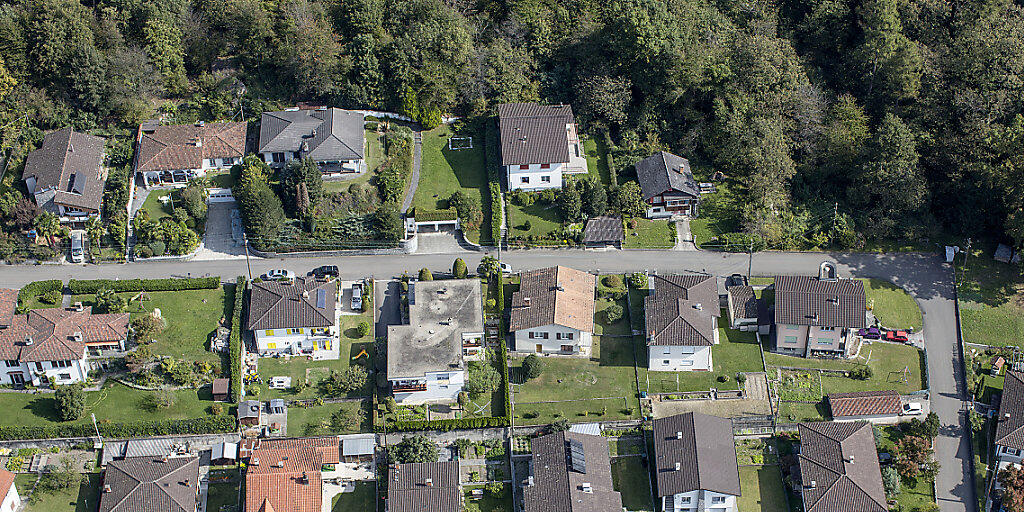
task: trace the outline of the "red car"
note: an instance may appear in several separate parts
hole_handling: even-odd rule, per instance
[[[906,331],[887,331],[885,338],[888,341],[905,343],[909,341]]]

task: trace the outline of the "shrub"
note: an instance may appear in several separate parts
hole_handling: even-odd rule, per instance
[[[737,372],[736,377],[735,377],[738,383],[743,384],[745,383],[746,379],[746,374],[739,372]]]
[[[431,462],[436,462],[438,457],[438,446],[429,438],[423,435],[412,436],[406,437],[391,449],[389,453],[393,462],[406,463]]]
[[[166,328],[166,321],[161,317],[157,317],[151,313],[141,315],[137,315],[132,318],[131,323],[136,342],[144,342],[152,339]]]
[[[616,289],[621,288],[623,284],[621,276],[615,274],[603,276],[602,282],[606,287]]]
[[[496,182],[492,180],[489,184],[491,207],[491,229],[492,241],[496,246],[500,244],[501,240],[501,227],[503,215],[503,203],[500,190],[500,185]]]
[[[525,231],[529,231],[532,227],[532,222],[528,219],[521,225],[521,229]]]
[[[137,247],[136,252],[136,256],[143,258],[150,258],[154,256],[154,252],[152,248],[147,245],[142,245]]]
[[[534,354],[529,354],[524,360],[522,366],[524,374],[528,379],[533,379],[538,377],[542,374],[544,367],[544,361],[538,356]]]
[[[231,416],[208,416],[181,420],[164,420],[117,423],[100,422],[98,426],[101,436],[115,438],[127,438],[163,435],[187,435],[231,432],[236,430],[236,419]],[[61,438],[68,437],[91,437],[96,435],[91,422],[81,424],[34,426],[6,425],[0,426],[0,440]]]
[[[725,383],[729,381],[730,377],[728,375],[722,374],[717,377],[717,381],[721,383]]]
[[[156,408],[163,409],[168,409],[174,405],[176,398],[173,392],[166,390],[160,390],[151,394],[150,398],[151,402]]]
[[[49,290],[40,297],[40,301],[47,304],[57,304],[61,302],[63,296],[60,290]]]
[[[247,278],[241,275],[236,280],[236,285],[234,291],[234,306],[232,312],[229,346],[230,367],[229,376],[231,380],[231,399],[233,403],[238,403],[241,398],[242,387],[241,356],[242,349],[241,330],[241,319],[244,294],[247,284]]]
[[[433,276],[430,270],[426,268],[422,268],[419,272],[419,281],[433,281]]]
[[[453,263],[452,272],[454,278],[459,279],[465,279],[468,275],[468,270],[465,261],[461,258],[456,258]]]
[[[364,337],[369,335],[371,328],[369,323],[365,321],[358,323],[357,330],[359,337]]]
[[[555,189],[545,189],[540,193],[538,198],[541,203],[549,204],[553,204],[557,199],[557,195]]]
[[[648,278],[646,274],[642,272],[635,272],[630,275],[630,283],[634,288],[639,289],[645,289],[648,284]]]
[[[127,308],[127,300],[123,297],[119,295],[112,289],[102,289],[96,292],[95,297],[96,310],[100,313],[119,313],[124,312]]]
[[[319,384],[321,390],[326,396],[335,397],[341,396],[349,392],[357,390],[365,386],[368,375],[365,369],[362,366],[356,365],[346,368],[340,372],[332,371],[330,375],[322,380]]]
[[[861,380],[866,380],[870,379],[873,375],[873,371],[870,366],[864,365],[865,366],[860,366],[849,372],[850,377],[854,379]]]
[[[54,291],[61,292],[63,288],[63,281],[55,279],[53,280],[35,281],[26,285],[19,290],[18,299],[19,305],[23,305],[31,299],[38,297],[48,292]]]
[[[621,305],[617,304],[612,304],[601,312],[602,322],[607,325],[613,324],[623,318],[624,311]]]
[[[224,409],[223,404],[219,403],[215,403],[210,406],[210,413],[213,415],[220,415],[222,414]]]
[[[79,419],[83,413],[85,408],[85,394],[80,384],[74,384],[63,386],[57,386],[55,394],[55,407],[58,417],[62,421],[71,421]]]
[[[214,289],[220,287],[220,277],[190,278],[142,279],[133,279],[113,280],[109,279],[81,280],[71,279],[68,283],[69,291],[73,294],[88,294],[95,293],[102,289],[109,289],[119,292],[158,291],[173,291],[207,289]]]
[[[163,241],[157,240],[150,243],[149,246],[152,250],[154,256],[163,256],[166,251],[166,245]],[[176,211],[181,210],[177,209]]]

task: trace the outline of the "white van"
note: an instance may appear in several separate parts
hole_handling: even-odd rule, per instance
[[[70,232],[71,243],[70,258],[72,263],[84,263],[85,260],[84,255],[84,247],[83,240],[85,231],[79,230],[74,230]]]

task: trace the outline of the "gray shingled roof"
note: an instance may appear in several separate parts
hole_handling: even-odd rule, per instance
[[[607,439],[602,437],[570,432],[558,432],[533,439],[531,444],[533,457],[533,485],[524,486],[524,504],[526,512],[622,512],[621,494],[614,490]],[[589,484],[591,492],[584,492],[584,484]],[[574,457],[580,463],[577,467],[572,462]],[[577,452],[573,456],[573,443]]]
[[[658,153],[640,161],[635,166],[644,199],[648,200],[661,194],[673,192],[699,198],[699,189],[691,171],[688,160],[668,152],[662,151]]]
[[[866,301],[863,283],[859,280],[849,279],[822,280],[817,277],[805,276],[776,276],[775,281],[775,324],[808,325],[830,327],[861,328],[866,325]]]
[[[33,176],[36,180],[35,189],[28,192],[36,194],[51,188],[55,190],[54,203],[95,211],[100,210],[106,177],[102,167],[105,142],[103,138],[76,132],[69,127],[49,133],[45,136],[41,147],[27,155],[23,173],[23,180]]]
[[[142,457],[109,462],[103,480],[104,487],[109,486],[110,490],[101,492],[99,508],[99,512],[149,512],[158,510],[164,512],[195,512],[198,491],[199,461],[197,457],[164,458]]]
[[[863,421],[855,422],[826,422],[802,423],[798,426],[801,446],[799,462],[803,486],[802,491],[805,512],[883,512],[887,510],[885,497],[871,424]]]
[[[654,293],[645,298],[645,326],[647,331],[648,345],[685,346],[712,346],[717,325],[715,318],[721,315],[717,290],[717,279],[713,276],[698,274],[668,276],[655,275],[650,277]]]
[[[734,318],[757,318],[758,314],[758,302],[755,296],[752,286],[741,285],[743,286],[732,286],[727,289],[727,292],[731,298],[733,311],[732,312]]]
[[[1016,449],[1024,450],[1024,375],[1014,371],[1007,371],[1005,376],[1002,395],[999,410],[999,416],[994,440],[994,444]]]
[[[622,218],[613,216],[600,216],[590,218],[587,222],[584,232],[583,243],[596,243],[619,242],[625,239]]]
[[[668,496],[695,490],[705,490],[740,496],[740,485],[731,420],[703,414],[692,412],[653,420],[653,435],[656,460],[656,482],[658,496]]]
[[[300,277],[290,281],[267,281],[253,282],[249,302],[247,329],[258,330],[297,327],[327,327],[335,325],[335,309],[337,298],[337,282],[317,280],[313,277]],[[318,290],[325,290],[325,307],[317,307]]]
[[[571,107],[567,105],[541,105],[533,103],[498,104],[498,110],[502,166],[569,162],[568,136],[566,125],[575,123]]]
[[[363,113],[334,108],[311,110],[294,110],[262,113],[259,140],[259,152],[294,152],[301,151],[303,157],[308,157],[316,161],[357,160],[363,158],[365,138]]]
[[[462,494],[459,483],[459,465],[457,461],[399,464],[388,469],[388,483],[387,511],[392,512],[458,512],[461,508],[461,500]]]

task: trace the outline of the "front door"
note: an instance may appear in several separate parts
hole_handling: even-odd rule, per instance
[[[541,353],[543,349],[543,345],[541,344],[536,344],[536,351],[537,353]]]

